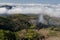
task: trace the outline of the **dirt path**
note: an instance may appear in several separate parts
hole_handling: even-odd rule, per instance
[[[50,37],[45,40],[60,40],[60,37]]]

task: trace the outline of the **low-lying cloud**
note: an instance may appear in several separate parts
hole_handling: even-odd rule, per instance
[[[7,9],[5,8],[0,8],[0,14],[3,14],[7,12]]]
[[[17,7],[13,7],[13,8],[9,10],[4,7],[5,8],[0,8],[0,14],[6,13],[11,14],[19,14],[17,13],[26,14],[46,14],[51,16],[60,17],[60,4],[20,4],[18,5],[19,4],[15,5]]]

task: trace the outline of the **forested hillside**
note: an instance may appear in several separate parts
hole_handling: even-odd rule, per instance
[[[31,26],[32,24],[28,21],[32,18],[33,19],[37,17],[34,17],[26,15],[19,14],[15,14],[15,15],[4,16],[0,16],[0,30],[2,38],[1,36],[0,39],[2,40],[16,40],[15,37],[16,37],[15,34],[17,33],[14,33],[25,29],[29,29]],[[6,39],[5,38],[6,36]]]
[[[58,18],[57,19],[53,17],[50,17],[46,15],[46,16],[44,16],[44,18],[46,22],[44,24],[43,23],[36,23],[35,21],[36,21],[36,18],[38,20],[38,16],[37,15],[30,15],[30,14],[26,15],[25,14],[13,14],[13,15],[8,15],[8,16],[0,16],[0,40],[48,40],[51,37],[53,36],[56,37],[56,36],[60,36],[58,33],[60,33],[59,31],[60,31],[60,29],[59,29],[59,23],[60,22]],[[53,21],[55,22],[56,21],[56,24],[52,22]],[[52,22],[52,24],[49,23]],[[34,21],[34,22],[33,22]],[[58,21],[59,21],[59,22]],[[54,24],[54,25],[53,24]]]

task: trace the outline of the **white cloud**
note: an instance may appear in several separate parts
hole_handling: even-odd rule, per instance
[[[9,4],[13,6],[13,5],[17,6],[13,8],[9,10],[8,10],[5,8],[0,8],[0,15],[2,13],[15,14],[15,13],[18,14],[19,13],[26,14],[30,13],[28,14],[46,14],[51,16],[60,17],[60,4],[18,4],[10,3],[12,4],[8,3],[4,3],[8,5],[9,5]],[[0,4],[1,4],[1,3],[0,2]]]
[[[8,11],[8,13],[13,13],[11,14],[15,13],[19,13],[28,14],[28,13],[33,14],[46,14],[52,16],[60,17],[60,5],[59,4],[55,5],[47,4],[20,4],[19,7],[17,7]]]
[[[0,14],[3,14],[7,12],[7,9],[5,8],[0,8]]]

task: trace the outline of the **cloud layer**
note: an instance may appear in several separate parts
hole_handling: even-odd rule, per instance
[[[11,14],[16,14],[20,13],[25,14],[46,14],[51,16],[60,17],[60,4],[15,4],[17,5],[13,4],[14,5],[17,7],[13,7],[13,8],[9,10],[4,7],[5,8],[0,8],[0,14],[6,13]]]

